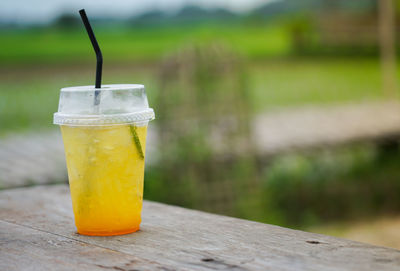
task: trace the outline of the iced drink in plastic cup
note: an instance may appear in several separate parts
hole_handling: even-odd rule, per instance
[[[98,98],[98,104],[94,103],[96,89],[92,86],[63,88],[60,95],[59,110],[54,116],[54,123],[60,125],[64,143],[71,195],[76,227],[80,234],[101,236],[125,234],[138,231],[141,220],[141,213],[143,194],[144,162],[147,126],[149,121],[154,119],[154,112],[149,106],[143,85],[103,85]]]

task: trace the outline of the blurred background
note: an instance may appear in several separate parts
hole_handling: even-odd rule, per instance
[[[62,143],[58,128],[52,125],[52,114],[57,111],[59,91],[62,87],[94,84],[95,56],[78,14],[78,9],[85,8],[104,55],[103,84],[140,83],[146,86],[150,104],[155,110],[157,119],[150,124],[145,182],[145,198],[186,207],[309,231],[318,232],[400,249],[400,106],[398,102],[397,78],[400,72],[396,65],[398,45],[396,33],[400,30],[400,0],[217,0],[154,0],[138,1],[116,0],[111,1],[44,0],[33,2],[26,0],[2,0],[0,4],[0,184],[1,188],[67,181]]]

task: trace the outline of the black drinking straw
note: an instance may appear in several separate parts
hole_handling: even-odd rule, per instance
[[[96,54],[97,61],[96,70],[96,75],[95,88],[99,90],[95,90],[95,96],[94,103],[95,105],[99,105],[100,101],[99,97],[101,86],[102,69],[103,59],[101,51],[93,31],[85,11],[84,9],[80,9],[79,13],[81,17],[88,34],[93,47]]]

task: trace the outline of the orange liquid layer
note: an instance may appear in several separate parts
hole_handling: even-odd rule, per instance
[[[105,236],[130,233],[138,230],[141,220],[141,213],[143,193],[144,161],[139,152],[129,125],[118,125],[114,126],[80,127],[61,126],[65,149],[71,195],[76,226],[79,234]],[[135,128],[144,154],[145,148],[147,126]]]
[[[91,236],[111,236],[127,234],[135,232],[139,230],[139,228],[132,228],[132,229],[121,231],[117,231],[107,232],[109,231],[103,232],[96,232],[82,231],[78,231],[79,234]]]

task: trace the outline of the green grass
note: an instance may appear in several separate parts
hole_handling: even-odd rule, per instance
[[[248,69],[249,90],[255,112],[260,112],[274,107],[289,106],[298,106],[310,104],[323,104],[347,102],[359,102],[365,100],[383,99],[384,96],[380,88],[380,76],[379,63],[374,60],[359,59],[355,60],[334,60],[330,59],[308,60],[280,60],[257,62],[250,62]],[[0,119],[1,127],[0,134],[23,129],[44,128],[51,127],[52,113],[57,110],[59,89],[66,86],[93,84],[94,76],[94,67],[90,65],[61,67],[50,65],[40,65],[42,66],[3,69],[1,73],[5,76],[0,82]],[[155,65],[136,65],[123,64],[119,65],[105,65],[103,83],[144,83],[147,87],[150,103],[157,90],[157,72],[159,68]]]
[[[381,88],[381,80],[380,67],[378,61],[369,59],[318,59],[314,60],[309,60],[277,61],[260,64],[250,69],[251,75],[251,87],[254,95],[255,109],[262,110],[267,107],[284,106],[294,106],[308,104],[319,104],[336,103],[380,99],[384,98]]]
[[[147,61],[158,60],[167,53],[175,50],[187,44],[196,43],[207,43],[211,41],[217,41],[229,44],[239,53],[251,58],[255,58],[289,54],[290,48],[290,40],[284,27],[272,25],[248,25],[236,23],[232,24],[205,24],[194,26],[173,26],[153,28],[136,28],[127,26],[110,28],[99,27],[95,32],[103,53],[105,61],[114,62]],[[94,57],[91,46],[86,33],[83,28],[66,30],[54,28],[45,28],[41,29],[29,29],[14,31],[0,31],[0,42],[2,46],[0,53],[0,65],[12,65],[38,63],[70,63],[94,61]]]
[[[4,134],[11,131],[17,131],[25,129],[33,129],[47,127],[51,120],[51,112],[56,112],[58,101],[57,93],[50,90],[57,88],[57,83],[53,81],[44,82],[41,80],[33,80],[27,82],[1,83],[0,100],[0,118],[1,128],[0,133]]]

